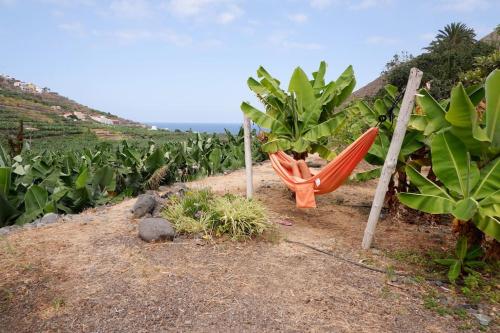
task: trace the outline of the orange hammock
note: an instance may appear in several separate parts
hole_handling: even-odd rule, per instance
[[[294,176],[290,170],[284,166],[294,161],[293,158],[281,151],[269,155],[271,162],[274,169],[290,190],[296,193],[296,204],[297,208],[316,208],[315,195],[323,194],[331,192],[338,188],[349,176],[354,169],[367,153],[374,142],[378,132],[378,127],[371,128],[366,132],[343,151],[334,159],[327,164],[323,169],[309,179],[305,179]]]

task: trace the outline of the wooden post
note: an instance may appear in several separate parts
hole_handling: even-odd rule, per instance
[[[412,68],[410,72],[409,78],[398,116],[396,125],[385,162],[383,166],[379,182],[377,186],[368,221],[366,226],[362,243],[362,249],[368,249],[371,247],[375,231],[388,187],[388,185],[397,165],[397,161],[405,135],[407,127],[414,105],[416,92],[420,85],[423,73],[416,68]]]
[[[244,142],[245,158],[246,180],[246,193],[247,199],[251,199],[253,196],[253,176],[252,167],[251,132],[251,122],[248,117],[244,116],[243,129],[244,127]]]

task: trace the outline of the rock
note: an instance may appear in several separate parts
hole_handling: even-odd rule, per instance
[[[139,237],[147,242],[161,241],[166,240],[172,241],[175,236],[175,231],[172,226],[170,222],[165,219],[161,218],[144,218],[139,223]]]
[[[473,313],[472,315],[479,321],[480,325],[484,326],[488,326],[492,320],[492,318],[484,314],[478,313]]]
[[[156,202],[155,198],[153,195],[147,194],[143,194],[138,197],[132,209],[133,217],[136,218],[140,218],[144,216],[149,213],[152,213],[155,208]]]
[[[10,225],[12,226],[8,226],[0,228],[0,236],[6,235],[16,230],[22,228],[18,225]]]
[[[49,213],[45,215],[44,215],[36,225],[38,226],[42,226],[54,223],[58,221],[60,217],[60,215],[53,213]]]

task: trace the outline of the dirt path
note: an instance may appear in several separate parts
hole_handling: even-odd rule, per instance
[[[281,241],[250,241],[245,243],[223,242],[205,245],[194,239],[179,238],[173,243],[147,244],[137,238],[136,222],[129,217],[134,198],[115,206],[90,210],[82,214],[66,217],[65,221],[37,229],[19,231],[0,239],[0,332],[161,332],[165,331],[214,332],[261,332],[276,331],[301,332],[457,332],[459,324],[450,316],[441,317],[424,308],[418,286],[387,284],[386,274],[370,271],[283,240],[300,241],[341,254],[354,260],[368,259],[382,266],[390,261],[382,255],[383,251],[420,247],[427,248],[438,241],[445,242],[448,232],[439,228],[424,230],[414,225],[392,225],[384,222],[378,230],[375,251],[361,252],[359,248],[368,211],[367,207],[351,207],[369,204],[376,182],[344,186],[336,193],[320,197],[317,210],[297,210],[268,164],[255,167],[256,198],[268,207],[272,220],[287,218],[295,222],[292,227],[280,227]],[[244,192],[243,170],[228,175],[209,178],[189,185],[195,187],[211,186],[218,192]]]

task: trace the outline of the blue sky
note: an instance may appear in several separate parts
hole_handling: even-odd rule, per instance
[[[461,21],[474,28],[480,38],[491,31],[500,21],[500,0],[422,0],[418,1],[378,0],[80,0],[0,0],[0,72],[49,88],[86,105],[138,121],[191,122],[237,122],[241,120],[240,103],[244,100],[255,101],[245,83],[261,64],[280,81],[285,89],[292,69],[299,65],[310,74],[323,59],[329,64],[327,78],[334,79],[351,63],[354,67],[359,87],[376,78],[392,55],[403,50],[418,55],[440,28],[453,21]]]

